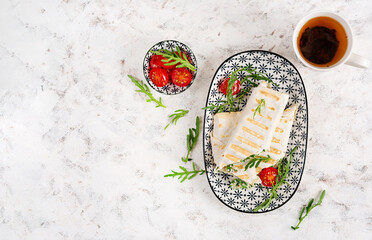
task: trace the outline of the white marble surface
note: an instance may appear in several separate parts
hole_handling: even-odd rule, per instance
[[[53,1],[0,0],[0,239],[303,239],[371,239],[372,229],[372,110],[372,70],[363,70],[345,66],[326,73],[313,72],[299,65],[291,48],[291,35],[297,21],[307,12],[320,8],[332,9],[342,15],[350,22],[355,34],[355,52],[367,56],[372,56],[372,0],[328,1],[202,1],[80,1],[75,0]],[[304,80],[309,100],[309,144],[305,171],[298,191],[288,204],[273,212],[259,215],[252,215],[236,212],[226,207],[215,198],[204,175],[182,184],[175,180],[162,177],[182,164],[180,158],[185,154],[185,137],[187,128],[193,126],[196,114],[202,116],[208,88],[215,71],[222,61],[231,55],[249,49],[269,50],[285,56],[297,66]],[[142,59],[149,47],[163,39],[175,39],[187,44],[195,52],[199,66],[198,78],[188,91],[178,96],[161,96],[168,109],[155,109],[153,104],[146,102],[125,75],[132,74],[142,79]],[[296,224],[300,209],[311,197],[315,197],[323,189],[328,190],[323,205],[313,211],[296,232],[289,227]],[[169,113],[178,108],[191,109],[190,113],[175,126],[163,131]],[[203,167],[202,140],[191,155],[199,165]]]

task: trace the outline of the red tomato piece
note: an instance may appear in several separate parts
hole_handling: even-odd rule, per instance
[[[161,66],[160,62],[162,58],[162,56],[160,55],[153,55],[150,60],[150,64],[151,68],[160,68]]]
[[[168,74],[169,79],[171,80],[172,76],[173,69],[165,69]]]
[[[177,64],[173,65],[164,65],[172,62],[174,62],[173,60],[168,62],[166,61],[162,61],[164,60],[168,60],[162,56],[160,56],[161,58],[159,61],[160,66],[165,69],[173,69],[176,65]]]
[[[221,92],[225,95],[227,95],[227,91],[228,83],[230,79],[231,78],[227,78],[221,83],[220,88]],[[232,88],[232,94],[235,95],[240,91],[241,84],[239,80],[237,80],[234,84]]]
[[[169,80],[169,77],[167,71],[161,68],[153,68],[150,72],[149,76],[151,80],[156,86],[161,87],[162,87],[168,84]]]
[[[172,73],[172,82],[176,85],[182,87],[187,86],[191,83],[192,79],[192,74],[185,68],[175,68]]]
[[[187,52],[181,52],[182,58],[183,59],[185,60],[186,58],[190,61],[191,61],[189,56]],[[175,52],[176,55],[179,56],[178,52]]]
[[[262,170],[259,176],[261,180],[263,185],[267,187],[271,187],[276,184],[276,179],[278,174],[278,170],[277,169],[272,167],[269,167]]]
[[[175,65],[169,65],[171,66],[164,65],[168,62],[164,62],[162,61],[167,59],[160,55],[153,55],[150,60],[150,66],[153,68],[158,68],[171,69],[175,67]]]

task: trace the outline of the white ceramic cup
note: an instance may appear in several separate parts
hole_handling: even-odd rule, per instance
[[[299,21],[295,28],[293,36],[293,46],[296,56],[301,63],[306,66],[314,70],[321,71],[327,71],[345,63],[352,66],[362,68],[369,68],[371,62],[367,58],[363,57],[352,52],[353,42],[353,36],[352,31],[350,26],[343,18],[336,14],[328,11],[315,11],[317,12],[312,12],[307,15]],[[310,20],[317,17],[322,17],[320,16],[326,17],[333,18],[342,25],[346,33],[348,40],[348,45],[345,53],[343,57],[336,63],[330,66],[324,67],[320,67],[312,65],[305,60],[300,53],[298,48],[297,41],[300,31],[305,24]]]

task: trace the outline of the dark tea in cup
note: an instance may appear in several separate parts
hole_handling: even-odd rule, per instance
[[[348,39],[344,27],[339,22],[332,18],[323,16],[319,16],[311,19],[304,24],[299,32],[297,39],[297,46],[301,55],[309,64],[320,67],[329,67],[341,60],[345,53],[348,47]]]
[[[353,35],[350,26],[344,18],[334,13],[322,10],[324,11],[315,11],[308,14],[298,22],[293,32],[292,41],[294,52],[298,60],[305,66],[316,71],[327,71],[337,67],[345,63],[351,66],[362,68],[367,68],[371,65],[369,59],[356,54],[352,53],[353,39]]]

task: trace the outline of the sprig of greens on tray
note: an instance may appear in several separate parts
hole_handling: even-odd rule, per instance
[[[249,64],[247,67],[240,68],[232,72],[229,77],[226,95],[226,100],[221,100],[216,104],[212,104],[201,109],[206,110],[210,110],[216,113],[227,111],[233,112],[238,110],[238,106],[241,100],[251,91],[252,87],[257,87],[259,83],[253,82],[256,81],[263,80],[273,84],[277,86],[274,82],[263,73],[259,72],[255,69]],[[234,98],[233,91],[233,86],[238,80],[242,84],[246,82],[249,84],[249,88],[245,90],[241,90]],[[242,80],[239,80],[238,73],[243,72],[247,73]],[[237,106],[234,105],[238,102]]]
[[[293,153],[297,150],[297,146],[291,150],[289,155],[289,159],[285,158],[280,159],[278,165],[278,174],[276,178],[276,182],[274,186],[269,190],[267,191],[270,193],[270,197],[254,209],[253,208],[253,212],[256,212],[263,208],[267,208],[270,204],[273,198],[277,199],[277,191],[280,186],[285,183],[287,183],[286,180],[287,175],[288,177],[290,162],[291,164],[293,157]]]
[[[234,167],[235,164],[228,164],[227,166],[226,164],[226,169],[229,173],[233,172],[237,172],[239,170]]]
[[[314,198],[311,199],[306,207],[303,207],[300,213],[299,220],[298,224],[294,227],[295,226],[291,226],[292,229],[295,230],[299,228],[299,226],[304,219],[310,212],[311,210],[317,206],[321,205],[322,202],[325,196],[325,190],[323,190],[317,203],[315,204],[313,204],[314,200]],[[305,215],[303,217],[304,212],[305,212]],[[306,213],[305,211],[306,210]]]
[[[245,171],[249,168],[255,167],[256,169],[262,161],[263,162],[267,163],[271,158],[269,155],[267,157],[255,155],[251,155],[251,156],[243,160],[242,162],[249,161],[245,166]]]
[[[200,129],[200,123],[199,116],[197,116],[196,119],[196,128],[189,128],[189,133],[187,136],[187,154],[185,158],[182,157],[182,161],[185,162],[191,161],[193,159],[189,158],[189,156],[190,154],[195,145],[199,135]]]
[[[238,178],[234,179],[233,179],[230,184],[229,187],[233,189],[237,189],[241,188],[243,189],[247,189],[248,185],[246,182]]]
[[[196,169],[196,166],[194,162],[193,164],[193,170],[188,170],[184,167],[183,166],[179,166],[179,168],[183,171],[181,172],[177,172],[173,170],[171,174],[164,175],[164,177],[178,177],[178,179],[181,179],[181,183],[185,181],[186,179],[189,180],[193,178],[198,174],[201,175],[205,173],[205,170],[201,169]]]
[[[266,106],[264,105],[266,104],[264,99],[261,99],[260,102],[255,110],[253,116],[253,120],[254,118],[257,113],[261,114],[261,108]]]
[[[148,86],[141,80],[139,80],[134,77],[130,75],[127,76],[131,79],[131,80],[139,89],[135,91],[138,92],[145,93],[149,98],[145,101],[148,102],[153,102],[157,103],[157,104],[156,108],[161,107],[166,108],[166,106],[162,104],[160,96],[159,100],[155,99],[152,94]]]
[[[173,114],[169,115],[169,118],[171,118],[171,120],[164,129],[167,129],[170,124],[174,123],[175,126],[177,122],[180,118],[181,118],[185,116],[189,111],[190,110],[179,109],[177,110],[175,110],[175,112]]]
[[[273,81],[264,74],[260,72],[259,72],[255,69],[249,64],[247,67],[240,68],[236,70],[230,74],[230,79],[228,82],[227,92],[227,96],[226,97],[230,107],[230,111],[236,111],[237,109],[233,106],[234,100],[232,88],[235,83],[235,82],[239,80],[238,75],[239,72],[245,72],[248,74],[240,81],[242,85],[244,82],[248,82],[250,86],[256,87],[259,85],[258,84],[250,80],[250,79],[258,81],[263,80],[273,84],[276,85]]]
[[[178,46],[176,46],[176,50],[175,52],[172,48],[172,51],[165,49],[156,50],[156,51],[151,50],[152,53],[163,56],[166,59],[162,60],[165,64],[165,66],[169,66],[176,65],[176,68],[187,68],[194,72],[196,71],[195,66],[192,65],[189,61],[186,54],[182,52]]]
[[[245,166],[245,171],[247,171],[249,167],[250,168],[254,167],[257,168],[261,162],[265,162],[266,163],[271,159],[270,155],[266,156],[262,156],[255,154],[253,154],[239,161],[239,162],[226,165],[226,168],[228,172],[235,172],[238,170],[233,167],[238,163],[243,163],[248,162]]]
[[[231,103],[230,103],[225,100],[220,100],[217,105],[212,103],[212,104],[206,107],[202,108],[204,110],[210,110],[215,112],[213,113],[218,113],[227,111],[228,110]],[[242,99],[250,92],[253,87],[252,85],[250,88],[242,90],[233,98],[232,104],[235,105],[236,102],[238,106],[239,105]]]

